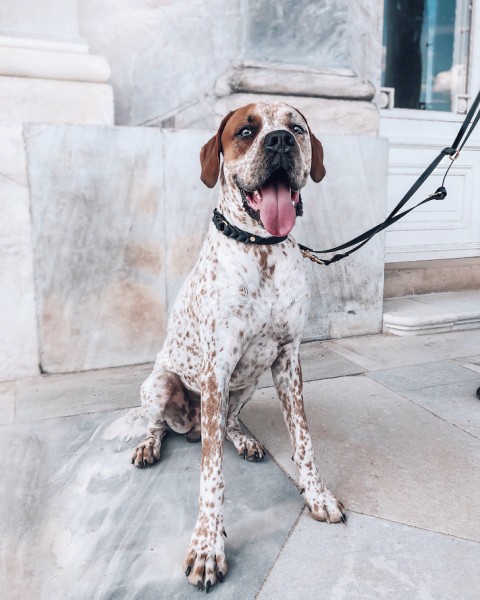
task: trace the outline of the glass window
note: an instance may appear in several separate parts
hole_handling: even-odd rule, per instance
[[[385,0],[384,15],[382,86],[395,88],[395,107],[415,109],[446,111],[453,110],[456,94],[466,94],[471,13],[471,0]]]

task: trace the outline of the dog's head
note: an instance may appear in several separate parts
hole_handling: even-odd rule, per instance
[[[277,236],[287,235],[294,226],[296,216],[299,211],[300,190],[305,184],[309,174],[315,182],[321,181],[325,175],[322,145],[312,133],[304,116],[296,109],[286,104],[277,102],[262,102],[248,105],[230,113],[223,119],[217,132],[201,150],[202,180],[209,188],[215,185],[221,171],[220,156],[223,152],[222,186],[227,189],[230,202],[235,202],[242,211],[272,235]]]

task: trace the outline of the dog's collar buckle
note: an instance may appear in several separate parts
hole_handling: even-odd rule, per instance
[[[228,222],[226,218],[216,209],[214,208],[212,220],[218,230],[227,237],[246,244],[268,245],[281,243],[287,239],[289,235],[277,237],[276,236],[266,237],[257,236],[251,233],[242,230]]]

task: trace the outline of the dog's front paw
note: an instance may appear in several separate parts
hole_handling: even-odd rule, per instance
[[[152,465],[160,460],[160,451],[161,441],[158,437],[156,438],[150,436],[142,442],[138,444],[133,453],[131,461],[137,468],[144,468]]]
[[[214,584],[218,581],[222,581],[228,570],[224,549],[223,531],[212,533],[213,532],[202,533],[196,528],[192,536],[191,542],[183,564],[183,569],[190,583],[191,583],[201,590],[205,589],[207,593]]]
[[[303,492],[306,504],[315,520],[333,523],[341,522],[346,523],[347,518],[343,504],[323,485],[315,486],[317,489],[311,487]]]

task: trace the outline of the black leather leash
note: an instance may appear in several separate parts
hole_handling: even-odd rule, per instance
[[[383,222],[373,227],[364,233],[341,245],[325,250],[314,250],[302,244],[298,244],[303,256],[318,264],[328,265],[347,257],[358,250],[371,240],[374,236],[418,207],[432,200],[442,200],[448,195],[444,184],[449,171],[480,119],[480,109],[477,113],[480,103],[480,91],[471,106],[461,127],[451,147],[444,148],[419,177]],[[219,231],[225,235],[242,243],[264,245],[276,244],[285,240],[288,236],[277,237],[273,236],[264,238],[244,231],[233,225],[215,208],[212,220]],[[399,212],[402,208],[432,173],[445,156],[449,156],[451,163],[446,170],[440,187],[432,194],[412,207],[402,212]],[[343,253],[335,254],[331,259],[324,259],[314,255],[335,252],[351,248]]]
[[[461,127],[451,147],[444,148],[415,182],[383,222],[372,228],[362,234],[343,244],[326,250],[314,250],[299,243],[303,256],[319,264],[328,265],[347,257],[358,250],[371,240],[375,235],[408,214],[416,208],[432,200],[442,200],[448,195],[444,186],[445,180],[451,167],[476,126],[480,118],[480,111],[477,112],[480,104],[480,91],[471,106]],[[398,212],[422,185],[435,169],[445,156],[449,156],[452,162],[448,167],[444,175],[441,186],[432,194],[409,209],[402,212]],[[347,252],[337,254],[328,260],[320,258],[314,255],[335,252],[349,248]],[[477,113],[474,119],[475,112]]]

